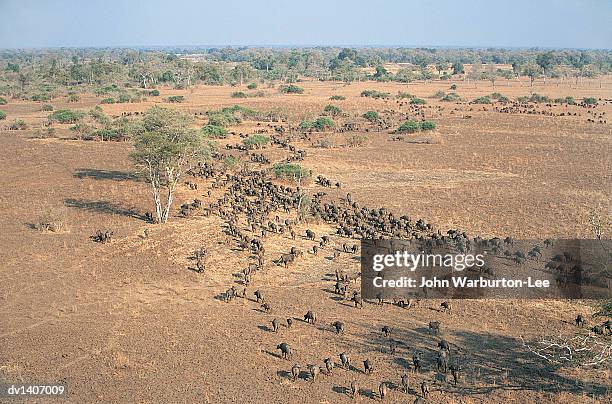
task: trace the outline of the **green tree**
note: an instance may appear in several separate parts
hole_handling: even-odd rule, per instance
[[[465,69],[463,63],[459,62],[454,62],[452,65],[453,74],[455,75],[459,74],[463,74],[465,73]]]
[[[144,171],[151,186],[154,198],[158,223],[167,223],[175,191],[182,174],[209,156],[210,148],[204,135],[190,127],[192,121],[192,117],[175,110],[158,107],[153,107],[145,112],[141,127],[134,131],[134,151],[131,156],[136,166]],[[161,196],[165,191],[166,196],[165,207]]]

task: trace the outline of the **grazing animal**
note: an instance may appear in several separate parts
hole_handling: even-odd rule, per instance
[[[407,394],[409,389],[409,378],[407,374],[405,372],[401,377],[401,384],[403,388],[405,393]]]
[[[345,352],[341,352],[339,356],[341,361],[342,367],[345,368],[350,368],[350,359],[349,355]]]
[[[450,344],[445,340],[443,339],[439,341],[437,345],[439,349],[446,351],[449,355],[450,353]]]
[[[255,298],[256,296],[257,302],[258,303],[263,303],[264,301],[264,296],[262,292],[258,290],[257,289],[254,293]]]
[[[320,369],[319,366],[315,365],[309,365],[309,370],[312,382],[316,381],[316,379],[319,373],[320,373]]]
[[[299,364],[294,364],[292,368],[291,367],[292,381],[296,381],[299,376],[300,371],[300,367]]]
[[[271,306],[267,303],[263,303],[261,307],[264,312],[269,313],[271,310]]]
[[[388,393],[387,387],[385,382],[382,382],[379,386],[379,395],[382,401],[387,395]]]
[[[293,323],[293,319],[291,318],[287,318],[287,328],[289,329],[291,328]]]
[[[575,320],[575,322],[576,326],[581,327],[583,327],[584,323],[584,319],[582,315],[580,314],[578,314]]]
[[[461,367],[458,365],[451,365],[449,368],[453,377],[455,387],[457,385],[459,376],[459,371],[461,371]]]
[[[441,303],[441,307],[443,312],[446,312],[451,310],[451,304],[449,302],[445,301]]]
[[[336,322],[332,323],[332,328],[333,326],[337,334],[339,334],[343,333],[344,329],[344,325],[343,323],[339,321],[334,321]]]
[[[279,326],[278,320],[275,318],[274,318],[271,323],[274,332],[278,332]]]
[[[288,358],[291,354],[291,350],[288,344],[286,343],[282,343],[278,345],[277,346],[277,350],[279,350],[281,351],[281,355],[283,359],[288,359]]]
[[[369,359],[367,359],[363,361],[364,367],[364,373],[366,374],[370,374],[372,373],[374,369],[372,364],[370,363]]]
[[[354,379],[351,383],[351,389],[352,397],[355,398],[356,398],[359,393],[359,387],[356,381]]]
[[[313,241],[315,240],[315,234],[312,230],[308,229],[306,231],[306,238]]]
[[[438,334],[440,331],[440,323],[437,321],[431,321],[433,322],[429,322],[429,329],[433,332],[431,333]]]
[[[427,398],[427,396],[429,393],[430,392],[428,383],[425,381],[424,380],[421,384],[421,390],[422,396],[423,398]]]
[[[414,372],[419,372],[422,366],[421,359],[421,353],[419,352],[415,352],[412,359],[413,361]]]
[[[438,371],[442,371],[443,373],[447,373],[448,367],[448,362],[446,354],[441,354],[445,351],[441,351],[438,356],[437,361],[437,367]]]
[[[305,315],[304,314],[304,319],[306,322],[314,325],[316,321],[316,317],[314,313],[310,310],[309,309]]]
[[[391,333],[391,328],[385,325],[386,326],[383,326],[381,330],[385,336],[386,337],[388,338],[390,333]]]
[[[333,358],[326,358],[324,361],[325,366],[326,368],[327,374],[331,374],[334,367],[334,363],[332,359]]]
[[[363,308],[363,300],[361,296],[356,292],[355,291],[351,300],[354,302],[354,306],[355,308],[359,306],[361,308]]]

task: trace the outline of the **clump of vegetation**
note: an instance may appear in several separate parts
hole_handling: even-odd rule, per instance
[[[584,98],[583,99],[583,103],[587,105],[594,105],[598,103],[598,101],[596,98],[592,97],[586,97]]]
[[[242,120],[230,113],[217,112],[209,115],[209,120],[208,124],[214,126],[225,127],[236,124],[239,124]]]
[[[0,111],[0,120],[5,120],[7,115],[6,114],[4,111]]]
[[[334,95],[330,97],[330,100],[335,100],[339,101],[347,99],[346,98],[346,97],[339,95]]]
[[[472,101],[473,104],[492,104],[492,102],[490,96],[483,96],[477,98]]]
[[[398,91],[398,93],[396,96],[397,99],[411,99],[415,98],[415,95],[410,94],[410,93]]]
[[[387,99],[390,97],[390,93],[386,92],[382,92],[375,90],[365,90],[361,92],[361,97],[367,97],[377,99]]]
[[[227,137],[227,131],[223,126],[219,126],[210,124],[206,124],[208,125],[203,126],[201,130],[202,134],[203,134],[211,138],[215,138],[222,139]]]
[[[73,93],[68,95],[67,100],[69,102],[78,102],[80,100],[80,96],[76,94]]]
[[[291,84],[289,85],[283,85],[279,87],[279,91],[282,93],[289,94],[301,94],[305,91],[304,90],[303,88],[296,85]]]
[[[80,111],[74,111],[66,109],[62,109],[56,111],[49,115],[48,119],[52,121],[56,121],[60,123],[67,124],[69,123],[73,124],[82,119],[86,115]]]
[[[54,109],[53,105],[49,104],[43,104],[41,107],[41,111],[48,112],[53,111]]]
[[[436,129],[436,123],[432,121],[424,120],[426,121],[421,121],[419,125],[421,131],[425,131],[432,130]]]
[[[231,95],[232,98],[247,98],[247,94],[243,92],[239,91],[235,91],[237,92],[233,92]]]
[[[260,148],[266,145],[270,142],[270,138],[267,136],[259,134],[255,134],[250,136],[246,139],[243,142],[244,145],[251,148]]]
[[[5,105],[7,104],[7,100],[5,98],[1,97],[0,98],[0,105]]]
[[[167,102],[172,103],[180,103],[184,102],[185,99],[184,96],[178,95],[174,95],[176,96],[170,96],[166,98]]]
[[[65,228],[66,222],[66,212],[64,208],[49,208],[44,211],[35,223],[30,226],[39,231],[44,231],[57,232],[61,231]]]
[[[281,179],[292,180],[296,180],[302,178],[307,178],[311,175],[310,172],[298,164],[286,163],[277,163],[273,166],[272,170],[277,178]]]
[[[395,133],[415,133],[419,131],[420,130],[420,126],[418,122],[413,120],[409,120],[404,122],[396,129]]]
[[[159,96],[160,94],[159,90],[155,89],[152,90],[148,92],[150,93],[147,93],[151,96]]]
[[[23,130],[27,129],[27,124],[24,120],[20,119],[16,119],[9,124],[9,129],[12,130]]]
[[[442,97],[442,99],[440,100],[447,102],[453,102],[460,101],[461,99],[461,97],[457,94],[453,92],[451,92]]]
[[[350,147],[360,147],[366,144],[368,140],[367,136],[363,134],[356,134],[347,139],[347,145]]]
[[[549,97],[535,93],[534,93],[530,95],[532,96],[525,96],[519,97],[518,96],[517,101],[523,103],[529,102],[540,103],[550,102],[551,101]]]
[[[341,110],[340,108],[334,105],[328,104],[323,110],[324,115],[336,116],[340,115],[342,111]]]
[[[35,94],[30,97],[31,100],[34,101],[48,101],[52,99],[51,94],[46,93],[42,93],[40,94]]]
[[[255,83],[251,83],[247,85],[247,89],[252,90],[256,89],[257,88],[257,84]]]
[[[396,129],[395,133],[401,134],[404,133],[415,133],[421,131],[425,131],[434,130],[437,125],[432,121],[424,121],[418,122],[414,120],[408,120],[403,123]]]
[[[363,114],[363,118],[373,123],[378,121],[380,118],[379,114],[375,111],[367,111],[367,112]]]
[[[498,92],[495,92],[491,94],[491,98],[503,103],[507,103],[511,100],[509,98]]]
[[[240,161],[240,158],[232,155],[228,155],[230,156],[225,157],[223,161],[223,164],[228,168],[233,168],[237,166]]]
[[[413,98],[412,100],[411,98],[410,104],[417,105],[422,105],[426,104],[426,100],[425,100],[421,98]]]
[[[111,97],[109,97],[101,100],[101,104],[113,104],[115,103],[115,99]]]
[[[309,120],[304,120],[300,125],[300,129],[305,130],[312,129],[318,131],[322,131],[333,128],[334,124],[333,120],[327,117],[320,117],[313,121]]]
[[[568,96],[564,98],[557,98],[553,101],[556,103],[561,104],[575,105],[576,104],[575,100],[572,96]]]
[[[433,94],[431,98],[442,98],[446,96],[446,93],[444,91],[440,90]]]

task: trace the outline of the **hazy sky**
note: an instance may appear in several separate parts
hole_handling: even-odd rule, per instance
[[[373,45],[526,47],[579,48],[612,48],[612,0],[388,0],[303,0],[272,1],[238,0],[0,0],[0,48],[76,46],[231,45]]]

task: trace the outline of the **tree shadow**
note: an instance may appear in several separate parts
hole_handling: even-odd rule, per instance
[[[137,173],[133,172],[126,172],[114,170],[106,170],[83,168],[79,168],[74,172],[74,177],[81,179],[85,178],[89,178],[97,180],[104,180],[127,181],[140,181],[143,179]]]
[[[70,198],[64,200],[64,205],[68,207],[82,209],[87,211],[115,215],[130,217],[141,220],[147,220],[146,216],[139,213],[133,208],[126,208],[114,203],[107,201],[88,201],[80,199],[74,199]]]

